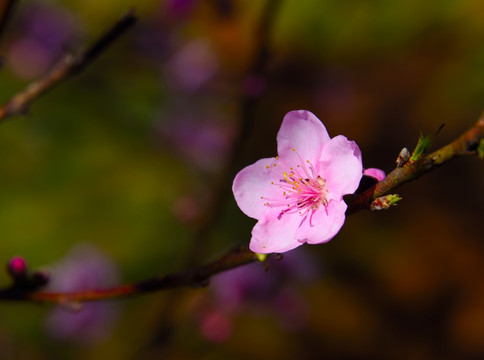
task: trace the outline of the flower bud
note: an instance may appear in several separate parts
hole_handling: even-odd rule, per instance
[[[411,155],[408,149],[406,148],[407,147],[403,148],[399,154],[397,159],[396,162],[397,168],[403,167],[410,159]]]
[[[15,280],[19,280],[24,279],[26,278],[27,270],[27,266],[26,262],[23,258],[19,256],[15,256],[8,262],[7,266],[7,270],[11,277]]]
[[[373,211],[381,210],[385,210],[389,209],[392,205],[396,205],[396,204],[401,198],[399,195],[395,194],[390,194],[392,195],[388,195],[380,197],[374,200],[370,206],[370,209]]]

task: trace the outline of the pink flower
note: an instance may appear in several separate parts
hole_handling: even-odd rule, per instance
[[[250,250],[260,253],[286,252],[305,243],[316,244],[327,242],[335,236],[344,223],[347,206],[343,200],[343,195],[355,192],[362,176],[363,171],[361,153],[356,143],[341,135],[330,138],[324,126],[316,116],[307,110],[291,111],[285,116],[277,136],[278,150],[279,157],[262,159],[243,169],[236,176],[233,183],[233,190],[236,201],[241,210],[247,215],[258,220],[252,231]]]

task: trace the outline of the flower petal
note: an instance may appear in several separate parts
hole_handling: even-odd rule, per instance
[[[344,201],[331,200],[326,207],[320,206],[313,214],[311,218],[309,214],[308,217],[298,229],[296,233],[296,238],[300,241],[306,242],[310,244],[317,244],[327,242],[333,238],[339,231],[343,225],[345,220],[345,213],[347,206]]]
[[[363,171],[361,152],[357,145],[354,141],[350,141],[344,136],[340,135],[333,138],[325,145],[321,156],[320,169],[320,175],[326,182],[326,188],[328,192],[327,199],[341,200],[342,195],[354,193],[358,187]]]
[[[284,118],[280,129],[277,135],[278,154],[285,162],[291,166],[309,160],[316,166],[324,145],[331,140],[325,127],[319,119],[311,112],[304,110],[299,110],[287,113]]]
[[[276,200],[282,198],[282,191],[270,182],[278,183],[281,177],[279,168],[275,167],[276,158],[266,158],[257,161],[253,164],[246,167],[237,174],[233,182],[232,188],[235,199],[240,209],[248,216],[259,220],[268,207],[264,205],[268,199]]]
[[[305,242],[301,242],[296,239],[296,233],[297,229],[301,223],[302,218],[297,214],[285,214],[279,217],[282,208],[269,208],[268,210],[255,226],[252,231],[252,236],[249,248],[253,251],[259,253],[282,253],[293,249],[303,244]]]
[[[376,179],[379,181],[381,181],[386,177],[386,173],[382,170],[377,168],[368,168],[363,170],[363,175],[375,178]]]

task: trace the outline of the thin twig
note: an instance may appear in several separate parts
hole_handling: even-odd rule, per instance
[[[185,286],[206,285],[209,279],[212,275],[256,261],[257,257],[254,253],[245,248],[241,247],[228,252],[216,260],[206,265],[184,272],[157,277],[143,281],[118,286],[104,289],[97,289],[68,293],[36,291],[32,291],[14,286],[0,290],[0,300],[32,301],[39,302],[46,302],[62,304],[118,298],[122,298],[144,293],[177,288]]]
[[[57,85],[61,82],[72,77],[80,72],[93,61],[127,30],[135,23],[136,18],[131,10],[125,15],[105,33],[84,53],[77,56],[70,54],[66,55],[57,62],[49,73],[37,81],[32,83],[24,90],[16,94],[6,103],[0,107],[0,121],[1,121],[11,116],[25,112],[29,104],[43,94]]]
[[[408,163],[402,167],[398,167],[388,174],[385,179],[358,195],[350,195],[345,197],[345,201],[348,205],[347,216],[364,209],[369,209],[372,201],[388,193],[394,189],[407,182],[414,180],[448,161],[460,156],[476,154],[479,143],[484,137],[484,113],[476,123],[476,124],[454,141],[430,154],[416,161]]]

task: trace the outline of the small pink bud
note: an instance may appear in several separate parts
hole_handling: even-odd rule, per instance
[[[383,170],[376,168],[366,168],[368,169],[364,169],[363,174],[366,176],[372,177],[378,181],[378,182],[383,180],[386,176],[386,174]]]
[[[14,256],[9,262],[7,266],[7,270],[10,275],[15,279],[17,279],[25,277],[27,272],[27,266],[26,262],[23,258],[19,256]]]

